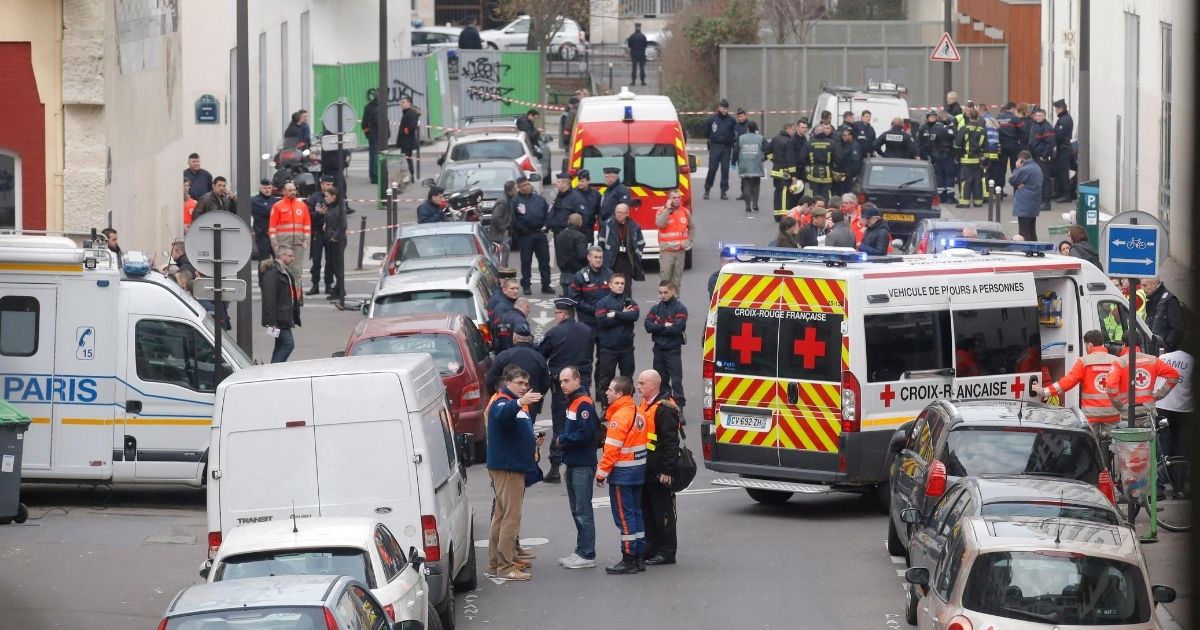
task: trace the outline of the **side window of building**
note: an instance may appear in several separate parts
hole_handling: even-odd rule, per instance
[[[6,356],[27,357],[36,355],[38,348],[40,317],[40,308],[38,300],[34,297],[10,295],[0,298],[0,355]]]
[[[169,383],[200,392],[214,392],[214,350],[212,344],[193,326],[186,323],[161,320],[143,319],[136,324],[135,356],[137,376],[144,381]]]

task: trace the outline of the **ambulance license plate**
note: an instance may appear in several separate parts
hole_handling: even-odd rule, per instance
[[[771,426],[771,417],[755,415],[722,413],[722,426],[728,429],[741,430],[755,432],[766,432],[770,430]]]
[[[906,213],[884,213],[883,216],[884,220],[889,221],[915,222],[916,218],[914,214]]]

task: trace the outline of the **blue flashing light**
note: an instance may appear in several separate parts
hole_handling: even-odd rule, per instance
[[[725,243],[719,243],[718,246],[721,258],[737,258],[739,251],[742,249],[750,247],[754,247],[754,245],[747,244]]]
[[[150,271],[150,263],[145,254],[139,251],[130,251],[123,254],[122,259],[122,269],[127,276],[141,277],[147,275]]]
[[[964,248],[987,253],[999,251],[1019,253],[1023,253],[1027,256],[1043,256],[1048,252],[1054,251],[1056,247],[1055,243],[1036,241],[1017,241],[1002,239],[980,239],[954,238],[949,243],[952,248]]]
[[[623,120],[626,122],[634,122],[633,109],[633,105],[624,105],[624,115]]]
[[[821,248],[807,248],[801,249],[774,247],[740,246],[735,248],[734,254],[740,262],[757,261],[805,262],[841,266],[849,263],[868,262],[896,262],[903,259],[893,256],[870,256],[862,252],[850,251],[828,250]]]

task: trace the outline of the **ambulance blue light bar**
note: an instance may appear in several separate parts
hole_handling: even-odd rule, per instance
[[[122,259],[122,269],[127,276],[136,277],[146,276],[150,270],[150,264],[148,259],[144,253],[139,251],[130,251],[123,254]]]
[[[731,254],[741,262],[762,261],[772,261],[822,263],[831,266],[844,266],[849,263],[870,262],[898,262],[902,258],[890,256],[870,256],[861,252],[845,251],[827,251],[774,247],[749,246],[751,247],[731,247]]]
[[[1048,252],[1055,251],[1055,243],[1035,241],[1017,241],[1002,239],[979,239],[955,238],[950,241],[950,248],[964,248],[986,253],[998,251],[1021,253],[1031,257],[1038,256],[1044,256]]]

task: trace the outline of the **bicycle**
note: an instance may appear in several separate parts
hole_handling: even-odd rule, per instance
[[[1190,500],[1190,462],[1186,456],[1169,456],[1157,449],[1156,459],[1158,480],[1157,484],[1163,488],[1158,505],[1157,522],[1165,530],[1173,532],[1186,532],[1192,529],[1192,512]],[[1114,455],[1113,442],[1111,434],[1104,434],[1098,440],[1115,487],[1119,495],[1116,503],[1126,505],[1124,515],[1128,524],[1133,526],[1142,507],[1148,507],[1149,499],[1147,494],[1136,500],[1130,500],[1126,492],[1118,470],[1114,463]],[[1166,420],[1161,418],[1156,423],[1155,440],[1158,431],[1166,428]]]

